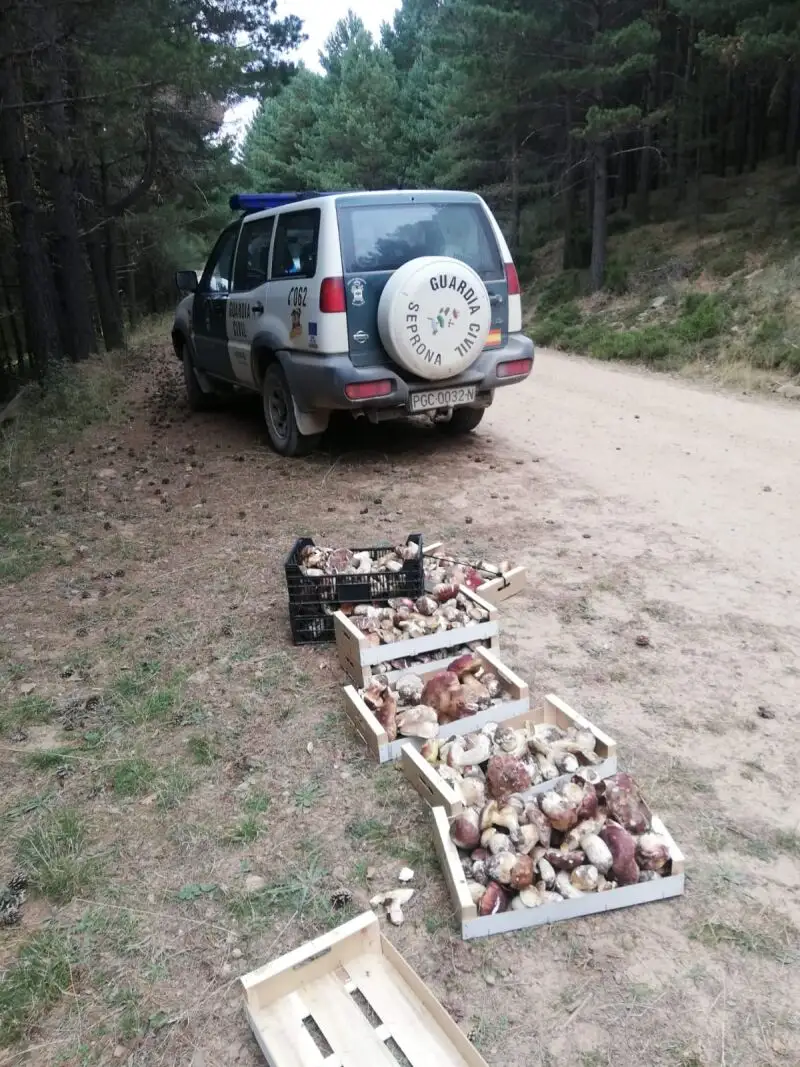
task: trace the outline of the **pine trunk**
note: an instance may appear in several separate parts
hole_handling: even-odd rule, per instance
[[[103,224],[97,212],[95,192],[90,177],[83,169],[78,176],[78,188],[82,198],[86,248],[96,295],[97,309],[106,350],[121,348],[124,343],[124,329],[118,303],[110,287],[107,273],[103,234]]]
[[[25,131],[21,74],[11,51],[12,42],[6,38],[3,46],[9,51],[0,61],[0,100],[4,106],[0,108],[0,154],[6,181],[10,212],[16,245],[20,297],[26,329],[28,348],[32,354],[35,368],[41,376],[45,373],[50,361],[64,358],[58,326],[57,297],[51,267],[43,238],[38,225],[38,206],[35,183]]]
[[[608,146],[606,140],[595,144],[593,151],[593,165],[594,171],[593,192],[592,239],[590,270],[590,288],[593,293],[602,288],[605,279],[607,232],[607,211],[608,189],[607,177],[608,163]]]
[[[60,287],[65,311],[67,336],[65,347],[74,360],[85,360],[96,348],[96,344],[85,261],[78,222],[73,160],[66,106],[62,103],[52,103],[43,110],[44,125],[48,136],[44,152],[46,163],[44,178],[53,204],[54,252],[60,271]],[[45,91],[48,98],[55,101],[63,100],[66,88],[58,39],[59,29],[54,10],[45,4],[40,10],[40,26],[50,43],[44,53],[44,68],[47,72]]]
[[[795,72],[791,88],[784,148],[785,161],[787,165],[793,166],[797,163],[800,146],[800,73]]]

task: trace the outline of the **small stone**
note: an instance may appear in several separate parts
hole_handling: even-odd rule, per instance
[[[238,948],[234,948],[232,951],[232,956],[234,959],[238,959],[242,958],[243,954],[242,950]]]
[[[766,720],[770,720],[775,719],[775,712],[767,706],[763,705],[758,707],[757,713],[759,717]]]
[[[773,491],[771,486],[766,484],[763,488],[763,492],[767,493],[771,493]]]
[[[382,498],[380,497],[375,497],[373,501],[374,504],[378,505],[382,504]]]
[[[414,877],[414,871],[408,867],[404,867],[398,874],[398,880],[403,883],[410,882]]]
[[[363,506],[365,507],[361,508],[360,513],[362,515],[368,514],[369,509],[368,506]]]
[[[245,878],[244,889],[246,894],[254,894],[260,892],[267,884],[266,879],[256,874],[250,874]]]
[[[651,643],[649,636],[645,634],[640,634],[635,638],[635,642],[638,647],[650,647]]]
[[[651,308],[656,309],[660,308],[666,303],[667,297],[663,295],[659,295],[654,298],[651,302]]]
[[[369,866],[366,871],[365,876],[366,880],[370,880],[374,878],[377,872],[375,867]]]
[[[465,518],[465,523],[469,525],[473,523],[473,517],[469,516]]]
[[[496,985],[497,980],[495,975],[491,972],[485,972],[484,975],[484,979],[487,985],[492,986]]]
[[[591,539],[591,536],[593,536],[589,533],[583,533],[582,537],[585,539]]]
[[[232,965],[229,963],[224,963],[221,968],[221,972],[222,976],[227,976],[231,973],[232,969]]]
[[[127,1049],[121,1045],[116,1045],[113,1051],[113,1057],[116,1059],[121,1059],[127,1055]]]
[[[19,690],[22,695],[29,695],[33,692],[36,687],[36,683],[25,683],[20,686],[20,690]]]
[[[306,746],[306,749],[309,754],[312,754],[313,752],[314,747],[313,742],[309,741]]]

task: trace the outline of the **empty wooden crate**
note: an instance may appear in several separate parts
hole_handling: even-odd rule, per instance
[[[242,978],[248,1021],[270,1067],[402,1067],[488,1067],[483,1059],[412,968],[380,933],[378,916],[369,911]]]

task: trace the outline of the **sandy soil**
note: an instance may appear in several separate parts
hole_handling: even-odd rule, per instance
[[[0,845],[0,874],[12,864],[16,840],[48,812],[72,805],[85,819],[97,877],[65,906],[31,898],[19,926],[0,933],[0,968],[48,918],[67,931],[101,977],[81,967],[68,994],[28,1029],[29,1062],[38,1064],[249,1065],[263,1063],[247,1029],[235,977],[340,920],[337,891],[348,889],[354,913],[408,861],[417,871],[418,893],[402,929],[386,931],[474,1039],[492,1067],[641,1067],[753,1067],[800,1064],[800,803],[797,798],[800,542],[798,531],[800,412],[789,404],[719,394],[667,379],[542,352],[528,384],[501,392],[478,435],[453,443],[427,427],[353,428],[309,460],[287,463],[266,451],[257,411],[239,407],[197,418],[186,413],[176,370],[158,350],[112,428],[97,428],[25,479],[14,501],[38,545],[58,555],[25,581],[0,589],[4,703],[15,700],[24,685],[55,701],[96,692],[103,700],[66,733],[64,718],[0,739],[7,833]],[[527,564],[530,587],[503,608],[501,654],[530,684],[535,698],[556,691],[618,740],[623,764],[633,771],[689,858],[687,892],[679,900],[467,944],[455,932],[422,805],[397,771],[369,764],[338,708],[341,675],[330,648],[291,648],[280,563],[295,534],[310,533],[321,542],[368,543],[418,530],[452,548]],[[70,774],[27,766],[24,753],[58,744],[75,746]],[[138,793],[122,789],[114,770],[133,754],[150,762],[154,775]],[[248,898],[245,878],[264,877],[270,892]],[[199,761],[197,737],[208,743],[212,757]]]

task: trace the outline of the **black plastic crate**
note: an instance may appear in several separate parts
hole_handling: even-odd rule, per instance
[[[395,597],[419,598],[424,592],[423,546],[421,534],[411,534],[406,539],[406,543],[413,540],[419,544],[419,555],[415,560],[405,561],[400,572],[376,571],[365,575],[351,574],[312,576],[303,575],[299,563],[299,554],[304,547],[316,544],[310,537],[299,538],[286,559],[285,568],[292,635],[295,644],[330,641],[334,639],[333,613],[342,605],[382,602]],[[374,560],[385,554],[391,545],[351,550],[367,551]]]

